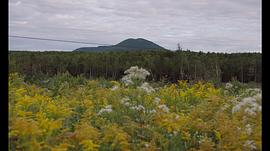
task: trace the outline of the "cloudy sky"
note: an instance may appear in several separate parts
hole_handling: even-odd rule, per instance
[[[77,41],[110,44],[116,44],[125,39],[130,38],[144,38],[154,42],[168,49],[177,50],[177,43],[180,43],[183,49],[189,49],[195,51],[201,50],[203,51],[228,52],[261,51],[261,0],[9,0],[9,35],[23,36]],[[69,43],[32,40],[9,37],[9,50],[73,50],[79,47],[88,46],[96,46],[98,45],[75,44]]]

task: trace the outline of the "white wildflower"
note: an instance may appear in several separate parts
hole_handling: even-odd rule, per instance
[[[155,90],[148,84],[150,83],[145,82],[139,87],[138,88],[142,90],[143,90],[148,93],[154,92]]]
[[[145,110],[144,106],[140,105],[136,105],[138,106],[132,106],[131,109],[139,111],[141,111],[145,112]]]
[[[234,86],[230,83],[226,83],[225,88],[225,89],[229,89],[233,87]]]
[[[125,102],[124,105],[126,106],[130,106],[130,103],[129,102]]]
[[[179,119],[179,115],[176,115],[175,119],[178,120]]]
[[[112,87],[111,90],[114,91],[118,89],[120,87],[116,85]]]
[[[224,93],[227,94],[230,92],[228,90],[224,90]]]
[[[261,99],[262,101],[262,93],[258,93],[252,97],[255,98],[255,99],[260,101]]]
[[[131,99],[127,98],[129,97],[125,97],[123,98],[119,101],[123,104]]]
[[[99,115],[100,115],[105,112],[109,113],[112,112],[112,109],[101,109],[98,114]]]
[[[256,110],[253,110],[253,108],[247,108],[243,111],[246,113],[253,116],[254,115],[256,115]]]
[[[169,108],[165,105],[159,105],[158,108],[162,110],[164,111],[162,112],[169,113]]]
[[[157,112],[156,111],[155,109],[154,109],[152,110],[151,110],[148,112],[152,114]]]
[[[240,103],[238,104],[232,108],[232,113],[238,112],[241,108],[242,106]]]
[[[259,112],[261,112],[261,106],[259,106],[258,109]]]
[[[157,97],[154,98],[154,103],[157,105],[160,103],[161,99]]]
[[[150,145],[146,143],[145,142],[145,146],[147,149]]]
[[[157,91],[161,89],[158,87],[153,89],[155,89]]]
[[[124,76],[121,80],[125,85],[129,85],[133,84],[133,81],[132,81],[130,76],[128,75]]]
[[[252,132],[252,128],[250,124],[247,124],[245,127],[247,133],[249,136]]]
[[[146,76],[150,75],[150,73],[146,70],[142,68],[138,68],[138,66],[133,66],[131,67],[123,73],[127,74],[131,76],[131,78],[145,80]]]
[[[105,112],[109,113],[112,112],[112,105],[107,105],[106,107],[101,109],[98,113],[98,115],[100,115]]]
[[[246,89],[246,93],[257,94],[257,93],[261,93],[261,89],[255,88],[248,88],[250,89]]]
[[[236,98],[229,101],[233,104],[234,104],[238,103],[237,99],[239,98]]]
[[[244,146],[250,149],[251,150],[256,150],[257,149],[256,146],[255,142],[251,140],[247,140],[247,142],[246,140]]]
[[[258,104],[256,99],[252,97],[248,97],[243,99],[242,100],[242,101],[237,104],[237,105],[232,108],[232,113],[234,113],[240,111],[240,110],[242,107],[246,107],[244,111],[246,111],[244,112],[250,115],[252,115],[256,114],[256,112],[261,110],[261,106]]]
[[[120,80],[127,85],[133,84],[133,81],[131,80],[136,79],[141,80],[145,80],[148,75],[151,75],[149,74],[151,73],[146,70],[142,68],[140,68],[137,66],[133,66],[131,67],[124,72],[126,75]]]
[[[126,106],[130,106],[130,103],[127,101],[131,100],[127,97],[125,97],[121,99],[120,102],[122,104]]]
[[[144,106],[140,105],[137,106],[138,110],[145,110]]]

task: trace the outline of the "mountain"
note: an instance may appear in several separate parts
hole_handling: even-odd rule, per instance
[[[157,51],[166,50],[166,49],[148,40],[142,38],[132,39],[134,38],[129,38],[115,45],[107,46],[89,47],[83,47],[73,50],[76,51],[92,52],[96,52],[113,51],[135,51],[146,50],[150,50]]]

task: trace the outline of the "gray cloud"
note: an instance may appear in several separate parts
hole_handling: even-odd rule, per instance
[[[140,37],[148,39],[160,45],[173,50],[177,49],[177,43],[180,42],[184,49],[211,51],[261,51],[261,1],[255,0],[225,0],[221,1],[213,0],[162,0],[158,1],[154,0],[90,0],[36,0],[9,0],[9,31],[10,35],[17,35],[48,38],[71,40],[112,44],[115,44],[123,40],[131,37],[135,38]],[[20,39],[14,38],[10,38],[10,49],[55,50],[71,50],[85,45]]]

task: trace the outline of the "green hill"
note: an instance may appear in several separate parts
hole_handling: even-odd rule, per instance
[[[106,46],[90,47],[82,47],[75,50],[73,51],[83,51],[88,52],[86,51],[92,52],[96,52],[113,51],[134,51],[149,50],[153,50],[157,51],[166,50],[166,49],[148,40],[141,38],[135,39],[129,38],[115,45],[110,46]]]

